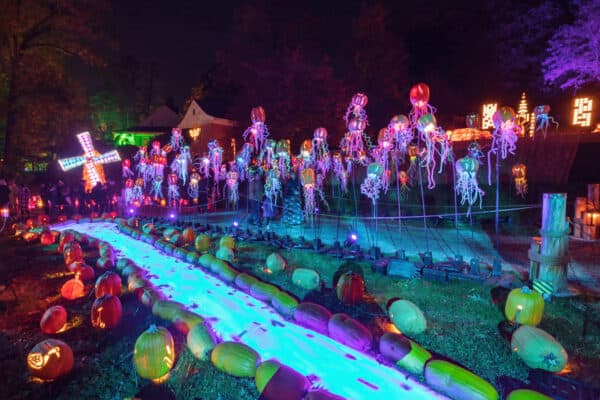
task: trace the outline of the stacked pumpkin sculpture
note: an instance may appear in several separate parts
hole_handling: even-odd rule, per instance
[[[508,320],[515,324],[518,328],[513,334],[511,341],[511,347],[529,368],[538,368],[553,372],[559,372],[564,368],[568,360],[567,353],[559,342],[544,330],[534,327],[541,322],[544,309],[544,300],[540,293],[526,287],[514,289],[509,293],[505,308],[505,314]]]

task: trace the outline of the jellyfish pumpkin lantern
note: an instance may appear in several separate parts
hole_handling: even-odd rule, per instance
[[[364,131],[369,122],[364,108],[368,102],[367,96],[361,93],[357,93],[353,97],[344,117],[347,127],[347,131],[340,144],[340,148],[343,154],[349,161],[366,165],[366,147],[364,141]]]
[[[170,173],[172,174],[168,174],[168,199],[169,205],[175,205],[179,202],[180,196],[178,186],[178,178],[176,174]]]
[[[308,221],[312,223],[314,219],[314,215],[316,207],[315,196],[315,174],[313,168],[305,168],[301,173],[301,180],[303,188],[305,217]]]
[[[430,90],[428,85],[424,83],[418,83],[412,87],[409,94],[409,98],[412,106],[412,109],[409,115],[412,125],[415,126],[418,120],[423,116],[427,114],[434,114],[436,110],[429,104],[430,94]]]
[[[252,108],[251,113],[251,120],[252,124],[243,132],[243,137],[246,142],[252,144],[252,148],[260,154],[261,151],[267,137],[269,137],[269,131],[265,122],[266,120],[266,114],[264,108],[261,106]]]
[[[550,123],[554,124],[557,129],[559,124],[553,117],[549,115],[550,109],[551,109],[549,105],[541,105],[534,108],[534,112],[535,116],[535,132],[541,131],[543,135],[544,139],[545,139],[547,135],[547,131]]]
[[[515,154],[516,148],[516,144],[518,140],[518,134],[522,131],[516,121],[516,116],[515,112],[511,107],[503,106],[494,113],[493,117],[494,131],[492,134],[492,140],[490,148],[487,155],[488,161],[488,184],[491,185],[491,157],[493,153],[496,157],[497,165],[499,160],[503,160],[507,158],[508,154]]]
[[[436,184],[434,176],[436,167],[439,163],[439,168],[438,173],[442,173],[444,164],[451,158],[452,152],[450,143],[446,134],[437,124],[436,119],[433,114],[425,114],[418,119],[417,126],[421,136],[421,140],[425,143],[425,151],[424,156],[421,161],[427,172],[428,189],[434,189]]]
[[[461,205],[467,204],[468,206],[467,215],[470,215],[472,206],[479,200],[480,207],[481,209],[482,198],[485,193],[479,186],[477,179],[477,175],[479,168],[479,161],[475,158],[468,155],[456,161],[455,166],[455,191],[461,198]]]
[[[314,162],[319,173],[323,175],[327,174],[330,168],[331,164],[330,157],[327,140],[328,132],[324,127],[318,127],[314,132],[312,142],[312,148],[311,157]]]
[[[383,187],[383,182],[382,177],[384,170],[381,164],[377,163],[371,163],[367,168],[367,175],[365,179],[361,185],[361,193],[367,196],[371,201],[373,206],[375,206],[379,197],[380,192]]]
[[[525,164],[519,163],[512,166],[512,173],[514,180],[516,190],[517,194],[523,198],[527,195],[528,187],[526,176],[526,168]]]
[[[228,200],[233,209],[237,208],[237,205],[239,198],[238,188],[239,184],[238,179],[239,181],[239,175],[237,171],[233,170],[226,173],[226,184],[228,195]]]

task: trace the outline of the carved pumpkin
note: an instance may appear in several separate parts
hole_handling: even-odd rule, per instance
[[[57,250],[59,253],[63,253],[64,247],[67,243],[75,240],[73,233],[68,231],[64,231],[60,234],[59,241],[59,245]]]
[[[25,242],[30,243],[34,242],[35,241],[39,238],[39,234],[35,232],[31,231],[27,232],[24,232],[21,237],[22,237]]]
[[[96,299],[92,305],[91,318],[92,326],[101,329],[110,329],[116,326],[120,321],[122,314],[122,306],[118,297],[107,294]]]
[[[66,265],[68,265],[75,261],[83,261],[83,252],[81,247],[78,242],[70,242],[68,246],[65,246],[63,253],[64,260]]]
[[[199,234],[196,238],[194,243],[196,251],[203,253],[209,250],[210,248],[211,241],[209,236],[205,234]]]
[[[403,333],[409,335],[413,335],[421,333],[426,330],[427,323],[422,311],[413,303],[407,300],[401,300],[399,299],[392,302],[388,307],[388,312],[391,322]]]
[[[231,375],[238,377],[254,377],[256,372],[256,365],[259,359],[258,353],[248,346],[244,344],[235,342],[222,342],[215,347],[211,354],[211,361],[216,368]]]
[[[95,297],[98,298],[107,294],[115,296],[119,296],[121,293],[122,280],[118,274],[111,272],[105,272],[96,280],[95,287]]]
[[[266,266],[268,270],[269,271],[273,273],[280,272],[284,270],[286,266],[286,262],[284,258],[280,255],[277,253],[272,253],[267,257],[266,262]]]
[[[400,368],[416,375],[422,375],[426,362],[433,356],[427,350],[419,345],[415,342],[400,334],[392,332],[387,332],[380,338],[379,347],[379,351],[385,358],[394,363]]]
[[[84,265],[79,268],[79,269],[74,272],[79,275],[80,280],[85,281],[90,281],[94,279],[95,277],[95,272],[93,268],[88,265]]]
[[[317,289],[320,285],[320,278],[319,274],[315,271],[311,269],[303,268],[296,268],[292,274],[292,282],[296,285],[304,289],[308,290],[312,290]]]
[[[60,215],[57,217],[57,221],[60,223],[65,222],[67,220],[67,216],[63,214],[64,215]]]
[[[69,373],[73,369],[74,361],[73,353],[69,345],[60,340],[54,339],[47,339],[34,346],[27,356],[27,365],[30,372],[34,377],[47,381],[51,381]]]
[[[338,299],[345,304],[350,304],[350,305],[359,303],[362,299],[364,294],[365,288],[364,280],[362,276],[351,271],[342,275],[339,279],[336,286],[336,291]]]
[[[327,334],[328,332],[328,324],[329,320],[332,316],[331,312],[326,308],[318,304],[309,302],[301,302],[296,308],[293,315],[294,320],[299,324],[305,327],[320,333]]]
[[[509,321],[524,325],[536,326],[541,322],[544,309],[544,301],[542,296],[538,291],[533,291],[526,286],[525,287],[512,289],[508,296],[505,307],[505,313],[506,317]]]
[[[255,382],[261,399],[268,400],[278,400],[282,399],[291,400],[302,400],[310,385],[308,378],[291,368],[281,364],[276,361],[270,360],[261,363],[256,370]]]
[[[75,278],[67,280],[62,286],[60,290],[62,297],[68,300],[72,300],[80,298],[86,295],[85,288],[83,282],[76,276]]]
[[[153,288],[145,287],[141,289],[143,290],[138,291],[138,297],[141,303],[145,305],[147,307],[152,307],[155,301],[160,300],[160,296]]]
[[[424,375],[427,385],[439,392],[453,399],[467,399],[498,400],[499,396],[495,388],[489,383],[480,377],[465,369],[448,361],[438,360],[432,360],[426,364]]]
[[[185,229],[184,229],[182,233],[184,243],[186,246],[189,245],[194,244],[196,237],[196,235],[194,229],[190,227],[189,227]]]
[[[40,241],[42,245],[46,246],[51,245],[55,243],[55,236],[50,229],[46,229],[41,233],[40,237]]]
[[[198,323],[191,328],[187,335],[187,346],[195,357],[205,361],[209,360],[211,351],[215,346],[215,340],[204,324]]]
[[[42,331],[47,334],[53,334],[57,333],[63,329],[67,321],[67,312],[65,308],[61,306],[57,305],[48,308],[44,313],[40,322],[40,327]]]
[[[109,270],[114,268],[115,264],[112,258],[103,257],[99,257],[96,262],[96,266],[101,269],[105,270]]]
[[[44,214],[39,214],[37,218],[40,225],[46,225],[50,223],[50,218],[49,216]]]
[[[140,377],[151,380],[157,384],[167,379],[170,371],[174,363],[175,355],[174,341],[170,332],[165,327],[158,327],[151,325],[148,329],[139,336],[134,346],[134,363],[136,371]]]

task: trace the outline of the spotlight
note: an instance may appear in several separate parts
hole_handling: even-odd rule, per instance
[[[170,213],[169,216],[170,219],[175,219],[175,213]]]
[[[9,217],[10,213],[8,208],[2,208],[0,211],[0,216],[5,219]]]
[[[128,214],[134,214],[135,210],[133,208],[129,208],[128,212],[130,213]]]
[[[349,237],[350,241],[352,242],[356,242],[358,238],[357,234],[355,233],[351,233]]]
[[[236,229],[239,225],[238,221],[234,221],[233,224],[233,225]]]

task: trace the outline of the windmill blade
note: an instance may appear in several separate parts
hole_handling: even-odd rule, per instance
[[[84,153],[85,157],[90,158],[94,157],[95,156],[95,152],[92,141],[91,136],[89,132],[84,132],[79,134],[78,133],[77,137],[84,151]]]
[[[116,149],[111,151],[97,156],[93,157],[93,162],[97,163],[104,164],[120,161],[121,159],[119,154]]]
[[[92,188],[96,185],[97,181],[103,183],[100,176],[97,168],[94,164],[93,162],[87,162],[85,165],[87,172],[89,183]]]
[[[85,163],[86,159],[84,156],[77,156],[68,158],[58,160],[60,166],[63,171],[66,171],[71,169],[82,165]]]

